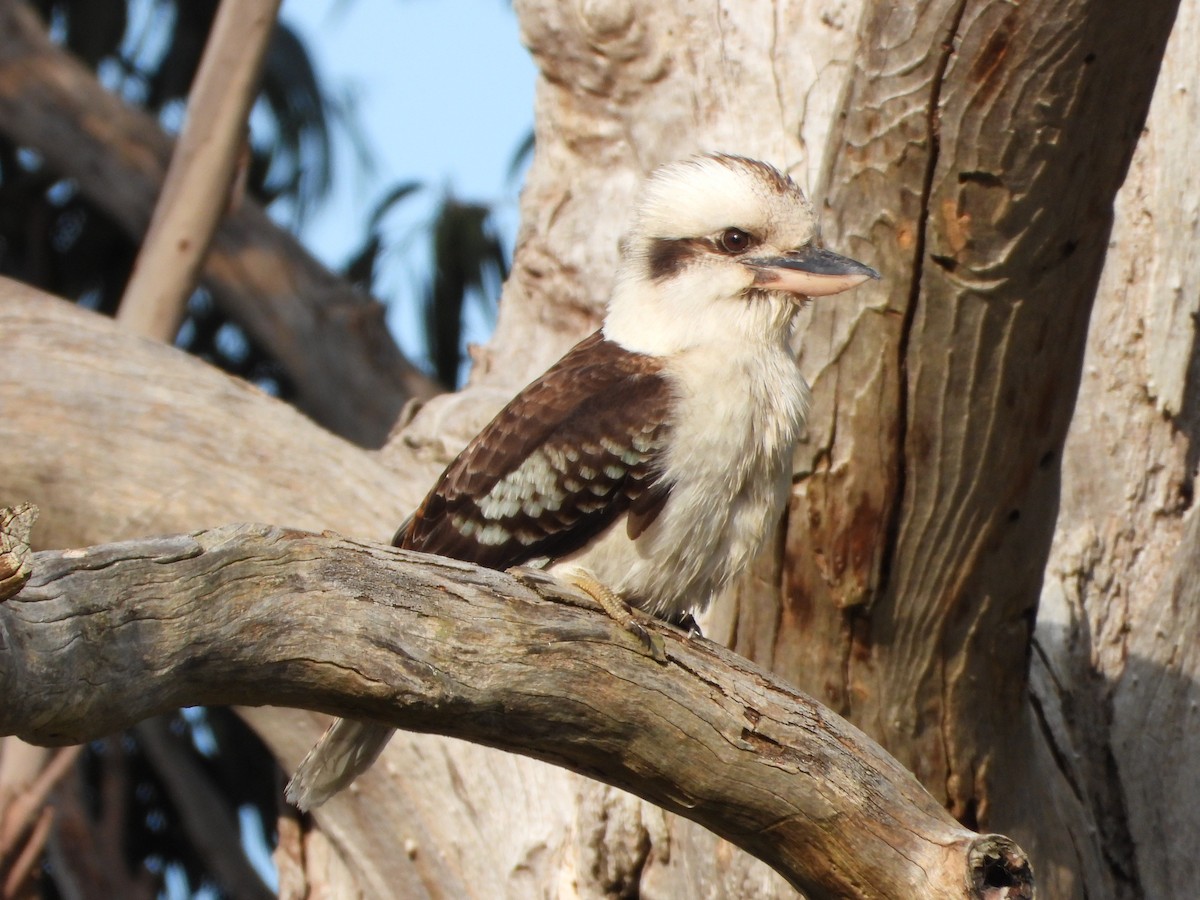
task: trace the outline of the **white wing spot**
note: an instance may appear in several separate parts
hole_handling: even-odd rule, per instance
[[[451,522],[455,529],[465,536],[472,538],[482,544],[491,546],[503,544],[512,537],[510,533],[503,525],[496,523],[489,523],[481,527],[478,521],[458,515],[451,516]]]
[[[477,540],[484,545],[495,546],[505,543],[511,536],[509,531],[501,525],[495,523],[491,523],[478,531]]]
[[[565,497],[559,482],[560,475],[545,451],[538,450],[525,459],[520,466],[494,485],[487,495],[478,502],[479,511],[485,519],[492,520],[511,518],[521,512],[535,518],[547,509],[556,510],[561,508]]]

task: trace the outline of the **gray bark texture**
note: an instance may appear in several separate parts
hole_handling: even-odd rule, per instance
[[[967,827],[1010,834],[1030,855],[1043,898],[1199,897],[1200,753],[1194,480],[1200,443],[1196,318],[1200,305],[1200,98],[1200,11],[1195,4],[1101,0],[892,3],[872,0],[653,4],[519,0],[523,37],[538,64],[537,151],[522,200],[522,229],[495,339],[478,352],[471,388],[430,402],[377,454],[353,448],[250,389],[9,284],[0,305],[0,504],[35,501],[44,515],[33,535],[39,548],[72,547],[252,520],[379,541],[391,533],[443,465],[504,400],[598,322],[611,283],[617,246],[638,181],[657,164],[705,148],[762,157],[790,169],[819,205],[828,245],[878,267],[881,283],[807,312],[797,348],[816,400],[780,539],[751,576],[713,609],[704,631],[845,716],[899,759]],[[317,811],[314,824],[284,820],[279,858],[285,893],[320,886],[335,896],[785,897],[794,889],[771,869],[690,821],[564,769],[444,738],[402,732],[357,788]],[[258,707],[244,713],[289,768],[320,733],[318,716]],[[857,888],[837,896],[921,896]]]
[[[0,713],[0,730],[43,745],[88,741],[184,705],[304,705],[519,752],[613,783],[712,829],[770,864],[793,884],[817,896],[915,894],[934,898],[989,897],[997,883],[1029,887],[1029,864],[1009,840],[968,832],[902,768],[861,732],[752,664],[719,646],[656,624],[666,657],[659,662],[608,616],[562,603],[561,587],[542,586],[560,601],[549,605],[509,575],[345,539],[265,526],[228,526],[214,531],[37,554],[30,583],[0,608],[0,690],[13,699]]]

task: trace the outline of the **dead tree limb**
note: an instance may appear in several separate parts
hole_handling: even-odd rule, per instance
[[[291,705],[385,721],[405,729],[444,734],[539,758],[624,788],[706,826],[764,860],[810,897],[1032,897],[1032,875],[1022,851],[1005,837],[976,835],[956,823],[913,777],[857,729],[763,670],[710,642],[660,627],[669,660],[661,665],[643,653],[634,639],[604,616],[571,603],[550,603],[508,575],[367,543],[266,526],[237,525],[186,535],[35,554],[33,578],[0,611],[0,689],[9,700],[0,711],[0,731],[50,745],[87,740],[179,706],[195,704]]]
[[[270,219],[257,204],[247,201],[224,220],[214,239],[201,278],[221,306],[280,361],[297,388],[297,405],[326,428],[366,446],[379,446],[408,398],[430,396],[440,389],[402,356],[386,328],[383,306],[328,271]],[[130,107],[100,85],[93,73],[48,39],[35,13],[23,2],[0,0],[0,135],[38,152],[51,169],[75,180],[81,192],[114,219],[136,241],[145,234],[170,156],[171,141],[151,117]]]
[[[258,91],[261,67],[275,23],[280,0],[244,2],[220,4],[189,97],[185,124],[178,140],[147,232],[116,318],[136,333],[168,342],[173,340],[183,319],[186,301],[193,289],[222,215],[231,205],[231,192],[237,161],[246,142],[248,114]]]

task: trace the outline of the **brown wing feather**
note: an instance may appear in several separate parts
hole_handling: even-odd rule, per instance
[[[630,535],[640,534],[661,510],[669,494],[669,486],[660,480],[660,456],[667,439],[671,392],[657,359],[622,349],[596,332],[578,345],[509,403],[451,464],[394,541],[399,547],[448,556],[500,569],[538,558],[557,558],[578,550],[631,507]]]

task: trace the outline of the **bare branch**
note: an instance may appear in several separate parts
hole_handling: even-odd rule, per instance
[[[241,844],[239,827],[227,801],[222,798],[220,788],[191,755],[184,752],[178,740],[173,740],[164,717],[158,717],[138,723],[135,732],[140,747],[152,764],[168,796],[179,813],[180,823],[192,845],[231,896],[253,900],[269,900],[275,896],[250,864]]]
[[[222,214],[229,206],[229,192],[237,159],[246,138],[247,117],[257,92],[262,61],[273,29],[280,0],[225,0],[220,6],[189,96],[186,122],[177,143],[156,208],[118,312],[117,320],[136,333],[168,342],[173,340],[182,320],[186,298],[191,293]]]
[[[297,389],[297,405],[326,427],[361,444],[379,446],[408,398],[433,396],[440,388],[403,358],[387,330],[382,306],[328,271],[291,236],[274,224],[258,205],[247,200],[221,222],[201,276],[219,304],[282,363]],[[171,142],[151,116],[131,108],[100,85],[93,74],[61,48],[51,43],[27,3],[0,2],[0,132],[16,143],[35,149],[51,169],[75,180],[82,193],[111,216],[132,237],[140,240],[148,225],[170,154]]]
[[[80,747],[65,747],[52,752],[31,746],[11,736],[0,741],[0,758],[5,765],[0,766],[0,897],[27,896],[35,866],[45,845],[53,815],[46,797],[72,766],[78,755]]]
[[[981,837],[959,826],[911,776],[867,737],[823,707],[731,652],[656,624],[668,651],[665,665],[645,656],[636,640],[604,615],[567,603],[550,603],[509,576],[461,563],[341,538],[245,524],[180,536],[35,554],[35,575],[0,611],[0,638],[11,651],[0,658],[0,690],[12,700],[0,710],[0,731],[51,744],[85,740],[184,704],[292,705],[378,720],[403,728],[448,735],[539,758],[618,786],[700,823],[764,860],[811,897],[923,896],[930,897],[1031,896],[1032,875],[1020,848],[1000,836]]]
[[[0,504],[35,499],[42,512],[36,535],[40,547],[77,546],[145,534],[185,531],[239,519],[275,521],[313,530],[333,528],[350,534],[388,536],[436,475],[436,463],[427,470],[406,459],[404,472],[390,472],[375,457],[327,433],[284,404],[174,348],[132,336],[109,319],[0,278],[0,443],[6,454],[0,476]]]

